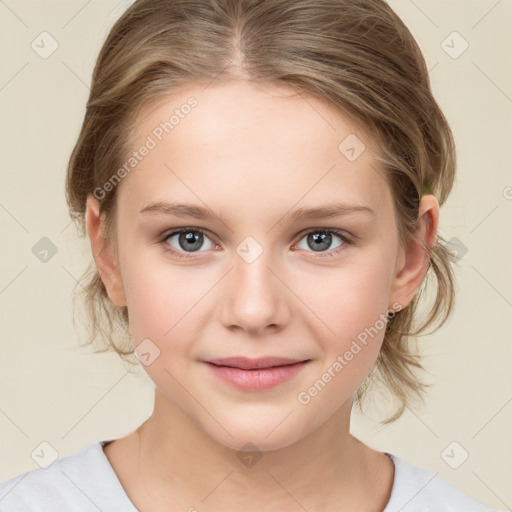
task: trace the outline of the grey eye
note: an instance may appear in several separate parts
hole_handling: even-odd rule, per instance
[[[166,240],[175,250],[187,252],[198,252],[203,245],[205,240],[209,240],[207,236],[200,231],[194,230],[183,230],[170,233]],[[177,236],[177,246],[170,241]],[[210,240],[211,247],[206,247],[206,251],[214,246]]]
[[[341,240],[342,240],[340,236],[330,232],[326,231],[317,231],[315,232],[311,232],[305,235],[302,240],[306,240],[307,247],[301,247],[299,242],[298,248],[303,249],[310,249],[316,252],[322,252],[326,250],[331,250],[338,247],[343,244],[341,243],[334,247],[330,247],[333,241],[333,236]]]

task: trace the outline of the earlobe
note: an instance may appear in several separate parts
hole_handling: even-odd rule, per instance
[[[430,259],[429,254],[425,251],[425,246],[431,249],[434,245],[436,241],[437,231],[439,220],[439,204],[437,198],[432,195],[426,195],[421,198],[418,216],[420,220],[419,229],[420,242],[414,240],[410,242],[406,250],[401,253],[400,267],[394,279],[391,292],[391,298],[390,303],[396,301],[400,303],[403,309],[409,304],[420,287],[425,277],[430,264]]]
[[[107,291],[108,296],[115,305],[119,307],[126,306],[126,301],[121,274],[113,244],[107,237],[104,223],[104,219],[100,212],[98,200],[90,195],[87,197],[85,219],[87,232],[90,242],[92,252],[96,266]]]

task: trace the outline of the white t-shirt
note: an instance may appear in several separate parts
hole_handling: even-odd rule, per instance
[[[126,494],[102,447],[110,441],[100,441],[91,444],[79,452],[57,460],[46,469],[38,468],[26,472],[0,483],[0,512],[6,512],[129,512],[139,512]],[[498,512],[478,502],[451,485],[425,470],[409,465],[392,454],[387,453],[395,465],[395,476],[390,499],[383,512]]]

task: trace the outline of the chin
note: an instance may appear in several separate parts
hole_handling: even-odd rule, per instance
[[[221,438],[222,439],[217,438],[214,440],[227,447],[238,452],[262,452],[283,449],[293,444],[301,438],[299,437],[295,438],[288,436],[275,436],[271,439],[262,434],[262,435],[248,433],[247,435],[242,434],[231,437],[226,435]]]
[[[274,416],[265,421],[261,419],[252,421],[248,417],[242,423],[238,420],[231,422],[222,422],[226,430],[222,429],[216,424],[202,427],[206,434],[216,442],[225,446],[238,452],[261,452],[285,448],[293,444],[303,438],[307,434],[292,428],[292,424],[285,425],[286,421],[279,425]]]

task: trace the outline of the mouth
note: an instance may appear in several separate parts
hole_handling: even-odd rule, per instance
[[[241,390],[248,391],[260,391],[272,388],[292,379],[295,376],[312,360],[308,359],[297,359],[277,357],[266,357],[254,359],[243,357],[230,357],[203,361],[213,374],[222,381]]]
[[[266,357],[254,359],[241,356],[238,357],[222,358],[205,361],[216,366],[221,366],[241,369],[244,370],[256,370],[268,368],[272,368],[284,366],[288,366],[308,361],[310,360],[297,359],[278,357]]]

